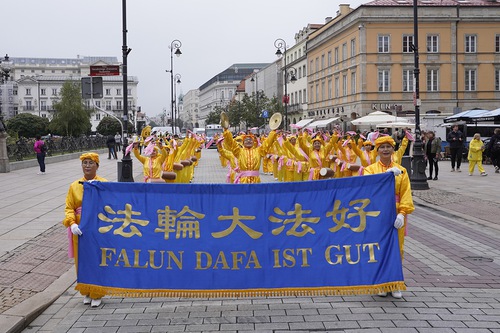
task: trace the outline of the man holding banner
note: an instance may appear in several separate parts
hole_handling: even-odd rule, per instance
[[[406,229],[407,215],[412,213],[415,210],[412,198],[410,180],[406,169],[392,160],[392,156],[394,152],[395,142],[393,138],[389,136],[383,136],[375,139],[375,146],[379,157],[379,161],[368,166],[364,170],[364,174],[375,174],[387,172],[393,172],[395,176],[395,188],[396,208],[397,216],[394,222],[394,227],[398,229],[398,236],[401,259],[403,258],[404,237],[406,233]],[[392,292],[392,296],[396,298],[401,298],[402,296],[401,291],[397,290]],[[386,296],[387,292],[381,292],[379,296]]]
[[[82,185],[86,182],[98,181],[107,182],[107,179],[97,176],[97,171],[99,167],[99,155],[96,153],[83,153],[80,157],[83,173],[83,177],[71,183],[70,187],[67,194],[65,205],[65,218],[62,222],[64,226],[68,228],[69,245],[68,252],[68,256],[75,259],[75,266],[77,270],[77,277],[78,275],[78,238],[83,234],[79,227],[81,217],[83,196],[84,186]],[[80,291],[84,297],[83,304],[91,304],[92,307],[98,307],[101,303],[101,299],[104,295],[103,293],[90,291]]]

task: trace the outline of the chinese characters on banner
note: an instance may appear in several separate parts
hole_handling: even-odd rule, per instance
[[[265,184],[197,184],[85,183],[81,227],[83,234],[79,240],[78,281],[77,289],[83,290],[95,288],[107,294],[130,296],[217,297],[232,296],[352,294],[375,293],[381,290],[405,290],[396,229],[392,226],[395,218],[394,179],[392,174],[375,175],[309,182]]]

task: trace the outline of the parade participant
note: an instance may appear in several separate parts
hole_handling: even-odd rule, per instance
[[[394,172],[395,178],[396,212],[397,216],[393,224],[396,229],[398,229],[398,237],[401,257],[403,260],[404,248],[404,237],[406,232],[407,222],[407,215],[412,213],[415,210],[413,202],[409,177],[406,169],[392,160],[392,156],[394,152],[395,143],[391,136],[384,136],[376,139],[375,142],[375,148],[379,157],[379,161],[368,166],[364,170],[364,175],[377,174],[387,172]],[[396,298],[401,298],[402,294],[401,291],[393,291],[392,296]],[[385,296],[388,294],[384,292],[379,294],[381,296]]]
[[[157,140],[156,143],[151,138],[149,142],[149,143],[144,150],[144,153],[148,156],[144,156],[139,153],[139,142],[134,142],[133,147],[133,152],[135,156],[143,165],[143,169],[144,181],[149,183],[154,182],[163,182],[162,175],[163,168],[162,166],[166,159],[168,154],[165,148],[160,140]]]
[[[243,136],[243,147],[240,147],[235,141],[231,133],[225,128],[223,134],[226,148],[231,151],[238,161],[238,165],[240,169],[240,173],[236,176],[235,183],[242,183],[246,184],[253,183],[260,183],[261,181],[259,173],[262,157],[265,156],[276,138],[276,130],[271,131],[266,140],[259,146],[255,147],[256,140],[254,134],[247,134]]]
[[[477,163],[477,166],[481,176],[488,176],[482,164],[483,154],[485,147],[483,142],[480,137],[480,133],[475,133],[473,139],[469,144],[469,151],[468,155],[469,165],[469,176],[472,176]]]
[[[303,181],[308,179],[309,174],[308,169],[309,171],[309,162],[308,164],[309,157],[300,147],[298,143],[296,135],[290,135],[287,140],[284,144],[292,159],[294,164],[293,177],[291,181]]]
[[[327,153],[333,148],[337,142],[338,137],[333,135],[326,145],[323,140],[321,133],[317,132],[315,137],[311,141],[311,146],[307,142],[307,136],[304,135],[298,138],[300,147],[306,152],[309,157],[309,175],[308,180],[316,180],[320,179],[320,173],[321,168],[329,166]]]
[[[352,145],[352,149],[355,154],[360,158],[361,164],[364,168],[376,162],[377,157],[377,153],[376,152],[373,148],[374,147],[371,141],[369,140],[363,141],[360,137],[358,140],[358,144],[356,145],[353,141]]]
[[[97,171],[99,167],[99,155],[95,153],[83,153],[80,157],[83,173],[83,177],[71,183],[66,197],[65,206],[65,217],[63,221],[63,225],[68,228],[68,234],[70,241],[70,245],[68,251],[70,257],[74,257],[75,265],[78,274],[78,237],[82,235],[82,231],[79,227],[81,215],[82,202],[84,189],[83,186],[83,182],[94,181],[108,181],[104,178],[97,176]],[[101,298],[105,295],[99,291],[79,289],[79,291],[84,297],[83,304],[91,304],[92,307],[98,307],[101,303]]]

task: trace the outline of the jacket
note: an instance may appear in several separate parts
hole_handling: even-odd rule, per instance
[[[447,136],[447,140],[450,144],[450,148],[462,148],[465,142],[463,133],[460,131],[456,131],[458,132],[451,131]]]
[[[468,160],[471,161],[482,161],[482,158],[484,145],[483,141],[474,139],[470,141],[469,147]]]
[[[441,152],[441,139],[437,137],[434,137],[432,141],[430,142],[431,148],[431,154],[436,154]],[[429,144],[429,140],[426,140],[424,144],[424,151],[425,155],[427,153],[427,149]]]

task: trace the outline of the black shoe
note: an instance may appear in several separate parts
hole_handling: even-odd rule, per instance
[[[432,180],[432,177],[430,176],[426,179],[428,180]]]
[[[438,177],[436,176],[432,179],[434,180],[438,180]]]

